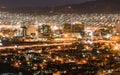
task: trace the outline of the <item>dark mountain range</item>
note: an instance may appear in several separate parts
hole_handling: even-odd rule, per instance
[[[62,6],[54,7],[31,7],[19,8],[15,8],[14,9],[12,8],[7,9],[9,8],[3,8],[3,10],[6,10],[12,12],[17,12],[32,13],[43,13],[41,12],[46,13],[44,12],[49,13],[119,13],[120,11],[120,0],[95,0],[97,1],[84,2],[86,3],[78,4],[74,4]]]
[[[93,1],[80,4],[72,5],[67,5],[62,7],[56,10],[58,11],[62,11],[63,13],[63,11],[74,12],[87,13],[91,13],[89,12],[94,13],[104,13],[102,12],[109,13],[120,12],[120,0],[95,0],[97,1]]]
[[[41,6],[45,7],[43,6],[50,6],[48,7],[55,6],[60,6],[68,4],[77,4],[89,1],[93,1],[91,0],[0,0],[0,5],[7,7],[15,7],[13,8],[22,7],[34,7],[39,6],[37,7]]]

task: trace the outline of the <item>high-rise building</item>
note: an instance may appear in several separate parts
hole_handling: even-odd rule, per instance
[[[21,26],[21,28],[20,32],[21,32],[23,37],[27,36],[26,35],[26,26]]]
[[[84,23],[80,22],[77,22],[73,24],[69,24],[67,23],[63,25],[63,32],[66,33],[71,33],[72,37],[84,37]]]
[[[44,25],[38,26],[38,33],[39,37],[50,37],[51,35],[51,30],[50,25],[42,24]]]

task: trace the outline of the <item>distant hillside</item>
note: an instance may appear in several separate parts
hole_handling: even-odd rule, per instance
[[[27,13],[119,13],[120,11],[120,0],[95,0],[97,1],[92,1],[80,4],[67,5],[63,6],[55,7],[33,7],[29,8],[31,7],[21,8],[16,8],[12,9],[14,8],[8,8],[10,9],[7,8],[1,9],[4,10],[12,12],[16,12],[20,13],[18,12]]]
[[[101,12],[110,13],[114,12],[112,13],[116,12],[120,12],[120,0],[95,0],[97,1],[93,1],[80,4],[72,5],[68,5],[64,6],[59,9],[55,10],[57,11],[64,12],[62,11],[66,12],[66,11],[70,12],[74,12],[87,13],[93,12],[94,13],[103,13]]]

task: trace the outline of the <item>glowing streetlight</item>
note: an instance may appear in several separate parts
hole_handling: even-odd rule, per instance
[[[56,26],[53,26],[52,29],[53,30],[57,30],[60,29]]]

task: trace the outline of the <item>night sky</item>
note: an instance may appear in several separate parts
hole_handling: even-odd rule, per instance
[[[24,7],[28,6],[26,7],[31,6],[29,7],[34,6],[55,6],[59,5],[72,4],[77,4],[82,3],[88,1],[93,1],[91,0],[0,0],[0,6],[11,7]]]

